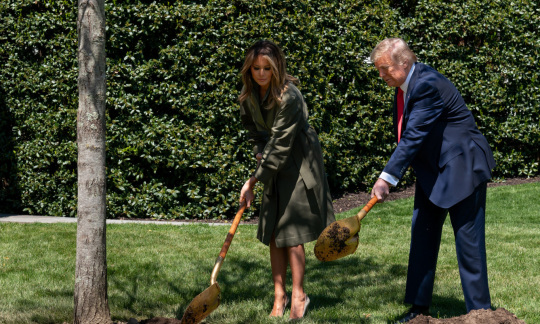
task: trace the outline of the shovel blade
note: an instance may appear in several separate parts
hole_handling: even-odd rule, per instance
[[[219,306],[220,302],[220,290],[219,286],[217,282],[216,282],[194,298],[188,306],[181,320],[181,324],[194,324],[200,322]]]
[[[314,252],[317,259],[324,262],[331,261],[344,257],[355,252],[359,243],[358,231],[359,232],[361,225],[357,217],[356,216],[333,222],[328,226],[327,226],[320,235],[314,247]]]

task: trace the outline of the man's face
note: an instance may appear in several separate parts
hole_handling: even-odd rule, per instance
[[[386,52],[376,61],[373,63],[379,72],[379,76],[386,82],[388,86],[393,87],[398,87],[402,85],[406,80],[408,73],[410,69],[407,62],[401,63],[397,63],[393,61],[391,57],[390,52]]]

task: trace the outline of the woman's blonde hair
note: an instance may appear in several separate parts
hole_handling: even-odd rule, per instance
[[[258,56],[264,57],[269,63],[271,67],[272,75],[270,83],[270,91],[268,99],[269,104],[266,108],[271,109],[275,103],[279,104],[283,93],[286,89],[288,82],[293,82],[294,84],[298,84],[298,79],[288,74],[286,68],[286,60],[282,51],[277,45],[270,41],[266,40],[261,40],[253,44],[247,51],[244,63],[241,71],[242,79],[244,86],[238,100],[242,102],[251,96],[255,84],[251,72],[251,66]]]

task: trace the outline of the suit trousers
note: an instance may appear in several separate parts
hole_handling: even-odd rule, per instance
[[[416,187],[414,209],[412,221],[411,240],[405,299],[405,303],[426,306],[431,306],[437,260],[441,240],[442,228],[447,214],[449,214],[454,233],[456,251],[461,281],[467,312],[476,309],[490,309],[491,303],[488,282],[485,243],[485,212],[487,183],[485,182],[476,188],[472,194],[452,207],[445,209],[434,205],[428,198],[417,183]]]

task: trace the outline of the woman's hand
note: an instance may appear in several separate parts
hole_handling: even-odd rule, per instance
[[[255,177],[252,177],[246,181],[241,190],[240,201],[241,202],[245,200],[248,208],[251,206],[251,202],[253,201],[255,197],[253,191],[253,189],[255,185],[258,181]]]
[[[257,155],[256,153],[257,167],[260,165],[262,158],[262,153],[258,153]]]

